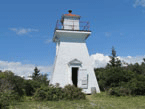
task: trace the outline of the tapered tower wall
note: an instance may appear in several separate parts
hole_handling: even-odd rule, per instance
[[[86,44],[84,38],[79,37],[69,36],[69,38],[64,37],[64,34],[59,40],[57,50],[56,62],[54,68],[53,76],[52,77],[51,84],[54,84],[59,83],[61,87],[65,87],[64,86],[69,84],[73,84],[72,81],[71,77],[72,75],[71,68],[74,67],[79,67],[79,69],[84,69],[86,70],[86,74],[88,74],[88,84],[87,89],[83,89],[84,92],[88,94],[91,93],[91,87],[96,87],[97,92],[100,92],[97,81],[95,75],[91,60],[90,59],[90,58]],[[73,60],[76,59],[78,60],[83,64],[79,65],[69,65],[69,62]],[[81,87],[81,83],[79,82],[81,78],[83,75],[79,75],[79,70],[78,73],[78,87]]]

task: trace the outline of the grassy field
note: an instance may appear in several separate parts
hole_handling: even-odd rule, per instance
[[[66,101],[40,101],[42,102],[33,101],[29,98],[25,98],[24,102],[19,102],[14,105],[10,105],[9,108],[12,109],[145,109],[145,96],[129,97],[120,97],[108,96],[104,93],[100,93],[102,94],[91,95],[87,95],[87,99],[86,100],[82,100]]]

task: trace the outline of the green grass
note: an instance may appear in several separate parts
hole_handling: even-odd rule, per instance
[[[24,101],[25,102],[18,102],[15,104],[9,106],[10,109],[145,109],[145,96],[130,97],[132,96],[122,97],[108,96],[104,93],[100,93],[102,94],[91,95],[87,95],[87,99],[86,100],[82,100],[66,101],[34,101],[30,99],[32,98],[26,97]]]

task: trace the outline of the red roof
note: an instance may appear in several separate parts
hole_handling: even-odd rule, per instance
[[[79,15],[77,15],[69,13],[70,14],[64,14],[64,16],[74,16],[79,17]]]

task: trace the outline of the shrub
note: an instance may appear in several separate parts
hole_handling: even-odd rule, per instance
[[[0,93],[0,109],[5,108],[7,108],[5,107],[9,105],[9,101],[10,101],[8,97],[10,95],[6,93]]]
[[[16,100],[20,100],[21,97],[19,92],[22,90],[14,90],[14,89],[16,86],[17,85],[13,84],[14,83],[10,81],[9,76],[13,74],[10,72],[11,73],[7,72],[9,73],[5,72],[7,73],[1,73],[0,75],[4,75],[0,77],[0,109],[3,108],[5,109],[6,107],[7,106],[8,106],[10,102]],[[20,89],[18,86],[17,87],[17,89]],[[11,77],[13,77],[12,75]]]
[[[8,90],[4,92],[0,92],[0,109],[5,108],[3,109],[7,109],[6,108],[10,103],[12,101],[20,100],[20,97],[17,92],[16,94],[15,92],[11,90]]]
[[[127,88],[121,87],[113,87],[115,88],[110,88],[108,91],[109,96],[110,95],[121,96],[126,96],[131,94],[131,90]]]
[[[145,84],[144,80],[145,82],[145,77],[141,75],[137,75],[136,78],[132,78],[132,80],[127,83],[129,84],[127,84],[131,91],[131,94],[134,95],[145,95]]]
[[[126,71],[123,67],[121,68],[115,67],[113,68],[97,69],[96,71],[96,75],[98,80],[99,86],[102,92],[103,91],[110,89],[108,88],[115,87],[123,87],[121,86],[126,87],[125,85],[131,80],[131,79],[136,77],[134,72],[127,70]],[[126,84],[124,84],[122,85],[122,82]]]
[[[46,100],[47,96],[47,93],[49,89],[47,88],[49,87],[40,87],[42,88],[38,88],[35,93],[34,95],[34,99],[37,100]]]
[[[25,80],[24,85],[25,94],[28,96],[30,96],[34,95],[34,94],[37,89],[41,87],[41,85],[38,81],[30,80]]]
[[[58,85],[53,86],[55,85],[49,85],[51,86],[42,86],[41,88],[37,89],[34,95],[34,99],[37,100],[50,100],[54,101],[55,100],[59,100],[63,98],[63,93],[62,88],[58,87],[60,86]]]
[[[52,86],[49,86],[48,99],[46,100],[59,100],[63,99],[63,94],[64,96],[63,91],[61,87],[59,87],[59,84],[54,85],[56,86],[50,85]]]
[[[8,82],[6,85],[7,86],[9,86],[9,89],[13,90],[17,93],[18,93],[21,98],[24,94],[23,87],[24,83],[24,79],[19,76],[14,75],[14,73],[10,71],[4,71],[6,72],[1,72],[0,75],[0,80],[2,80],[1,83],[1,85],[5,86],[5,81],[4,83],[3,80]]]
[[[47,86],[44,86],[38,89],[37,90],[34,95],[34,99],[37,100],[47,100],[54,101],[58,100],[56,101],[61,100],[68,100],[81,99],[85,99],[85,95],[86,94],[82,93],[82,89],[80,88],[74,87],[76,86],[68,85],[63,88],[59,87],[59,86],[57,83],[56,85],[52,85],[45,87]]]
[[[68,85],[63,88],[64,95],[64,99],[68,100],[72,100],[76,99],[80,100],[81,99],[85,99],[85,94],[83,93],[81,88],[78,88],[73,85]]]

